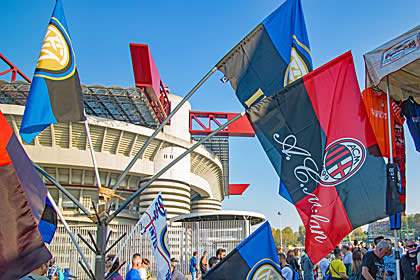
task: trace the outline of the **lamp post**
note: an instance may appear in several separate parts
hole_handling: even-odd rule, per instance
[[[280,223],[280,244],[281,248],[283,248],[282,237],[281,221],[281,215],[282,215],[281,211],[278,211],[278,214],[280,218],[279,217]]]

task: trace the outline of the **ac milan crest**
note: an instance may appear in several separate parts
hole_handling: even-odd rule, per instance
[[[366,158],[366,150],[363,144],[358,140],[350,138],[345,138],[334,141],[326,149],[324,157],[323,168],[321,175],[320,184],[327,186],[336,185],[348,179],[360,169]]]

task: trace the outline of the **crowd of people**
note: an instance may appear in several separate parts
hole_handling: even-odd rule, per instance
[[[277,251],[281,268],[281,273],[284,280],[341,280],[397,280],[397,275],[395,249],[393,251],[394,244],[391,239],[387,239],[379,235],[368,247],[365,243],[355,241],[351,244],[340,244],[317,264],[313,264],[304,249],[294,248],[285,252],[278,246]],[[108,254],[105,259],[105,278],[112,280],[148,280],[152,279],[149,269],[150,261],[137,254],[133,255],[129,268],[124,278],[119,272],[120,264],[118,257],[114,263],[115,254]],[[401,280],[420,280],[420,246],[412,239],[408,239],[404,245],[398,243],[397,250],[400,257],[400,270]],[[226,255],[226,249],[218,248],[215,256],[210,257],[206,250],[198,260],[198,252],[194,252],[189,261],[189,271],[192,280],[198,279],[219,263]],[[43,264],[20,280],[66,280],[75,277],[68,273],[68,269],[63,272],[55,263],[55,259],[51,259],[48,263]],[[171,258],[172,280],[186,280],[187,278],[178,267],[179,261],[175,258]]]
[[[397,280],[397,275],[395,249],[393,250],[394,245],[391,239],[387,239],[382,236],[377,236],[369,246],[363,242],[354,241],[352,244],[341,244],[325,257],[318,264],[313,264],[303,249],[301,250],[297,248],[288,250],[286,254],[282,252],[282,248],[277,248],[281,268],[281,272],[284,280],[315,280],[319,279],[332,280]],[[420,264],[418,260],[417,254],[420,250],[416,242],[412,239],[408,239],[403,247],[401,243],[397,245],[397,249],[400,256],[400,270],[401,280],[420,280]]]

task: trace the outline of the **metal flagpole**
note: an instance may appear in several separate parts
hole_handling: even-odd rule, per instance
[[[90,152],[92,160],[94,167],[97,184],[98,188],[102,187],[101,186],[100,178],[96,160],[91,139],[90,131],[87,118],[86,113],[84,112],[86,119],[84,122],[86,132],[89,146],[90,148]]]
[[[53,207],[53,208],[58,215],[65,228],[70,236],[72,241],[76,247],[86,266],[91,275],[90,274],[90,278],[93,277],[93,273],[91,268],[79,245],[78,244],[74,235],[70,229],[65,219],[62,215],[50,193],[48,192],[47,191],[48,198],[50,201]]]
[[[112,189],[115,190],[121,182],[138,159],[143,154],[147,147],[168,122],[172,117],[182,106],[197,90],[201,85],[218,69],[215,67],[209,71],[193,88],[181,101],[171,112],[166,118],[153,133],[142,146],[141,148],[126,167],[123,172],[118,178]]]
[[[93,214],[83,206],[75,197],[60,184],[49,174],[39,166],[36,163],[32,162],[33,166],[45,177],[61,191],[83,212],[88,216],[90,216]]]
[[[130,203],[145,189],[152,183],[160,176],[179,161],[194,150],[197,147],[203,143],[208,139],[219,132],[232,123],[244,116],[246,112],[244,111],[239,114],[218,128],[185,151],[175,159],[153,176],[130,197],[114,212],[111,214],[107,220],[107,224],[114,218]]]
[[[387,76],[386,79],[387,100],[388,128],[389,145],[390,157],[390,162],[392,165],[393,161],[393,149],[392,145],[391,116],[391,110],[390,108],[391,104],[390,99],[389,80],[389,76]],[[400,280],[400,258],[398,248],[398,238],[397,229],[394,229],[395,247],[396,272],[397,280]]]

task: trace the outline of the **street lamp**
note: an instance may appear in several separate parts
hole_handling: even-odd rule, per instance
[[[280,241],[281,245],[280,243],[281,248],[283,248],[282,240],[282,236],[281,221],[281,215],[282,215],[281,211],[277,211],[279,212],[277,214],[279,215],[280,225]]]

